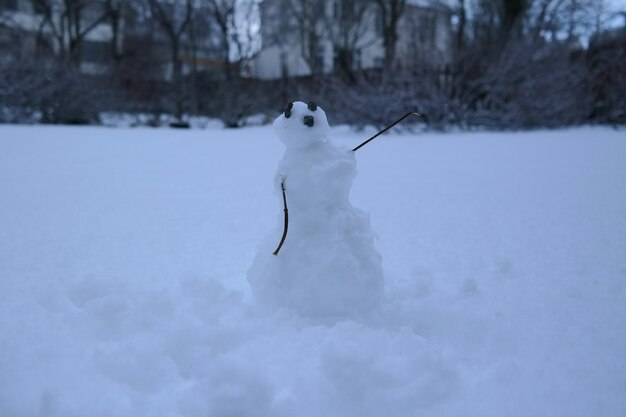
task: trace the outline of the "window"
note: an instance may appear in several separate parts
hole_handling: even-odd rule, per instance
[[[287,52],[283,50],[281,50],[280,55],[281,75],[284,78],[288,77],[289,75],[288,61]]]
[[[353,54],[353,68],[356,69],[361,69],[362,67],[362,53],[361,49],[356,49]]]
[[[325,68],[325,62],[324,58],[325,54],[325,49],[323,45],[319,45],[316,50],[316,53],[314,59],[314,72],[324,72]]]
[[[333,68],[335,71],[348,69],[352,68],[352,55],[349,50],[342,48],[338,47],[334,49],[334,57]]]
[[[40,14],[44,15],[49,11],[50,7],[51,7],[49,3],[44,1],[34,1],[33,4],[34,11],[36,14]]]
[[[341,0],[337,0],[335,1],[334,1],[332,6],[333,8],[333,16],[335,19],[339,19],[341,16],[341,6],[340,4]]]
[[[375,27],[375,31],[377,35],[382,36],[383,32],[383,24],[382,13],[377,9],[376,8],[374,21]]]
[[[4,31],[0,30],[0,48],[6,48],[6,51],[9,51],[9,48],[13,45],[17,44],[17,43],[9,31]]]
[[[422,45],[430,45],[432,39],[433,25],[432,19],[427,15],[421,15],[418,20],[419,28],[418,26],[419,34],[419,40]]]
[[[2,0],[0,3],[0,9],[9,10],[18,10],[18,0]]]
[[[87,41],[83,41],[81,48],[81,57],[84,62],[95,63],[99,63],[106,62],[111,56],[111,47],[110,43],[106,42]]]

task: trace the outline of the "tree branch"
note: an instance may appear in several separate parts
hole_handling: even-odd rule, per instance
[[[353,149],[351,150],[354,152],[364,146],[368,143],[384,133],[398,124],[407,118],[412,115],[416,115],[424,119],[426,118],[421,114],[417,112],[409,112],[403,116],[368,139]]]
[[[284,230],[279,244],[275,251],[273,253],[274,256],[277,256],[285,241],[287,235],[288,227],[288,212],[284,180],[281,183],[284,211]]]

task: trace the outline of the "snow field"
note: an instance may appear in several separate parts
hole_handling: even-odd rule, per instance
[[[351,201],[370,213],[385,272],[385,298],[380,314],[367,320],[323,321],[281,313],[260,315],[251,308],[246,274],[262,236],[272,230],[278,212],[271,182],[282,148],[270,128],[177,131],[171,130],[0,126],[0,415],[13,416],[465,416],[620,416],[626,413],[626,197],[626,145],[623,132],[588,128],[553,132],[386,135],[359,151]],[[337,127],[330,138],[349,147],[368,136]]]

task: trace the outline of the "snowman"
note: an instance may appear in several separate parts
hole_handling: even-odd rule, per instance
[[[324,111],[314,103],[293,102],[289,104],[273,124],[275,132],[285,146],[285,152],[276,172],[274,186],[285,211],[277,223],[275,230],[262,241],[248,275],[255,304],[267,310],[285,309],[300,316],[321,318],[340,317],[360,318],[372,313],[380,306],[384,288],[381,257],[374,247],[375,235],[371,228],[368,214],[352,206],[349,199],[350,190],[356,174],[355,152],[333,145],[328,138],[330,128]],[[279,247],[275,247],[282,234]]]

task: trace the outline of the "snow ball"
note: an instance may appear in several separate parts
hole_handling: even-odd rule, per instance
[[[329,133],[330,129],[325,112],[320,107],[310,107],[316,109],[312,111],[308,105],[302,102],[291,103],[291,108],[289,112],[286,111],[274,121],[273,125],[274,129],[280,140],[284,143],[287,148],[304,148],[309,146],[314,143],[326,141]]]

